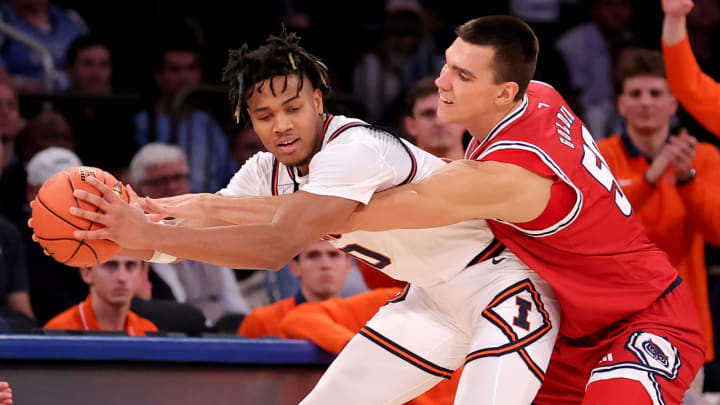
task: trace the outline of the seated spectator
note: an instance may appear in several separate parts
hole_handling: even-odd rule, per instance
[[[283,337],[291,339],[303,339],[311,341],[330,353],[338,354],[363,327],[382,307],[395,297],[401,294],[401,290],[397,288],[382,288],[359,294],[349,298],[334,298],[319,302],[308,302],[298,306],[288,312],[283,319],[280,326]],[[460,377],[461,370],[459,368],[449,381],[443,381],[424,394],[408,403],[413,405],[430,404],[440,405],[453,403]]]
[[[44,324],[51,318],[82,301],[88,294],[88,287],[83,281],[77,268],[70,267],[58,262],[51,257],[44,254],[41,246],[32,240],[32,229],[23,226],[23,241],[29,281],[32,307],[39,323]],[[51,147],[35,154],[27,165],[26,208],[27,206],[26,220],[30,215],[28,203],[34,200],[42,184],[56,173],[70,167],[83,165],[78,157],[68,149],[56,147]]]
[[[0,165],[3,169],[3,175],[0,179],[0,193],[3,197],[0,201],[0,212],[13,222],[22,218],[21,209],[23,205],[24,173],[20,160],[16,153],[16,141],[25,123],[20,113],[18,97],[10,83],[0,81],[0,141],[3,145],[4,154],[0,156]]]
[[[581,117],[596,140],[609,135],[614,108],[614,92],[611,74],[614,53],[620,47],[634,39],[628,28],[632,15],[632,2],[628,0],[592,0],[591,13],[591,21],[576,26],[559,37],[555,44],[555,49],[561,56],[565,63],[572,89],[578,93],[579,104],[582,109]]]
[[[93,267],[84,267],[80,269],[83,280],[90,286],[90,293],[86,300],[51,319],[43,328],[48,329],[93,330],[116,331],[123,331],[132,336],[145,336],[146,332],[154,332],[159,329],[150,321],[141,317],[130,311],[130,303],[140,285],[143,262],[133,258],[118,255],[104,263]]]
[[[464,158],[465,152],[463,142],[463,136],[465,129],[456,124],[445,123],[438,119],[436,111],[439,101],[439,93],[433,77],[426,77],[414,85],[408,93],[406,102],[407,108],[407,115],[404,121],[408,134],[414,138],[418,147],[439,157],[454,160]]]
[[[153,285],[153,299],[173,299],[179,302],[187,302],[201,309],[209,326],[222,316],[231,313],[247,313],[251,309],[240,294],[233,271],[228,268],[195,261],[186,260],[176,263],[167,264],[152,263],[150,278]],[[130,163],[130,173],[132,184],[139,195],[153,198],[170,197],[189,193],[189,173],[186,156],[179,146],[156,143],[150,143],[141,148]]]
[[[706,340],[706,362],[714,358],[712,323],[709,306],[707,272],[704,256],[705,241],[716,244],[720,242],[720,195],[713,191],[720,183],[720,152],[712,145],[698,142],[684,130],[676,133],[670,129],[670,120],[677,108],[677,101],[669,90],[660,51],[639,50],[618,69],[622,92],[618,98],[618,110],[628,123],[622,132],[599,142],[598,146],[608,165],[635,211],[645,226],[650,240],[667,253],[671,262],[691,289]],[[702,370],[690,390],[702,389]]]
[[[46,47],[52,57],[55,68],[58,74],[54,81],[54,88],[50,91],[64,90],[68,85],[64,70],[65,66],[65,51],[73,39],[87,32],[87,28],[81,17],[73,11],[63,9],[51,3],[47,0],[10,0],[0,4],[0,19],[14,28],[31,37]],[[8,73],[19,90],[26,92],[35,92],[43,90],[43,70],[40,58],[35,51],[23,44],[12,39],[0,35],[0,69]]]
[[[27,273],[22,248],[22,240],[18,229],[11,223],[0,215],[0,315],[8,322],[16,319],[20,322],[28,321],[28,328],[35,317],[32,310],[30,302]],[[4,152],[3,145],[0,141],[0,157]],[[0,177],[2,174],[2,166],[0,166]]]
[[[181,146],[188,158],[190,189],[193,193],[202,192],[214,192],[223,187],[234,173],[237,167],[230,156],[227,137],[212,115],[208,112],[185,106],[174,106],[181,92],[200,82],[201,76],[200,63],[197,48],[184,44],[167,44],[159,51],[155,61],[153,77],[159,92],[159,99],[148,109],[139,113],[135,119],[135,133],[138,144],[142,146],[148,143],[159,142]]]
[[[126,172],[130,161],[139,148],[133,133],[134,129],[133,118],[139,108],[138,102],[128,98],[112,97],[112,89],[111,82],[112,72],[110,47],[103,39],[90,35],[78,37],[71,43],[66,55],[68,76],[70,81],[68,93],[77,96],[59,100],[55,103],[56,109],[68,119],[73,129],[77,155],[89,166],[100,167],[112,173],[125,183],[128,177]],[[112,146],[113,153],[107,153],[107,144]]]
[[[344,282],[352,267],[351,259],[344,253],[333,247],[326,241],[317,241],[304,249],[290,262],[291,273],[300,280],[300,288],[296,295],[263,307],[256,308],[245,317],[238,330],[238,334],[250,338],[259,338],[265,336],[281,336],[281,323],[286,314],[292,309],[305,302],[316,302],[339,297]]]
[[[693,8],[693,0],[663,0],[662,4],[665,15],[663,23],[662,44],[668,83],[670,88],[684,108],[702,125],[709,131],[720,138],[720,116],[717,112],[720,107],[720,84],[702,71],[692,50],[687,30],[687,16]]]

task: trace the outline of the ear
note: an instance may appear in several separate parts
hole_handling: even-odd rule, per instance
[[[626,115],[627,108],[625,104],[625,98],[623,93],[620,93],[617,97],[617,102],[616,100],[618,111],[618,113],[625,119]]]
[[[318,114],[322,114],[324,111],[324,102],[322,93],[320,89],[314,89],[312,96],[313,100],[313,104],[315,109]]]
[[[415,120],[413,117],[409,116],[405,116],[404,119],[404,124],[407,131],[411,136],[416,137],[416,125]]]
[[[512,81],[503,83],[499,86],[499,90],[498,94],[496,98],[496,104],[499,106],[506,106],[513,103],[515,100],[515,98],[519,91],[519,86],[516,82]]]
[[[84,282],[89,285],[92,285],[92,268],[88,267],[81,267],[80,270],[80,274]]]
[[[289,266],[291,274],[300,280],[301,276],[301,271],[299,263],[295,260],[293,258],[290,262],[290,266]]]

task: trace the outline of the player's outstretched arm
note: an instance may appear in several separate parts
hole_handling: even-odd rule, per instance
[[[342,231],[362,230],[377,231],[393,229],[427,228],[448,225],[466,220],[482,218],[500,219],[511,222],[526,222],[537,218],[543,211],[549,202],[552,181],[515,165],[496,162],[482,162],[463,160],[452,162],[418,184],[412,184],[388,190],[375,194],[369,204],[355,211]]]
[[[300,191],[288,197],[277,210],[271,222],[257,225],[239,225],[205,228],[176,227],[150,221],[140,207],[125,203],[105,185],[99,182],[90,183],[101,192],[102,197],[87,193],[77,193],[77,197],[99,208],[98,212],[72,208],[71,214],[102,224],[104,228],[93,231],[77,231],[74,237],[85,239],[110,239],[127,249],[150,249],[186,259],[195,260],[232,268],[267,269],[280,269],[303,247],[342,226],[358,203],[348,199],[318,195]]]

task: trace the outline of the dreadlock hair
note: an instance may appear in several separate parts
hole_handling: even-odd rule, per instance
[[[258,83],[264,83],[257,89],[261,91],[266,80],[269,84],[270,91],[275,95],[275,89],[271,79],[277,76],[284,76],[283,93],[287,88],[288,75],[296,75],[299,80],[297,92],[299,94],[303,87],[305,78],[309,78],[310,82],[314,89],[320,89],[324,98],[328,95],[330,91],[327,68],[321,60],[307,51],[299,45],[300,37],[292,32],[288,33],[283,25],[280,36],[270,35],[266,40],[265,44],[253,50],[248,50],[247,42],[239,49],[229,51],[229,60],[223,71],[223,80],[229,84],[229,100],[234,110],[236,119],[239,123],[241,117],[248,123],[247,101],[253,94]]]

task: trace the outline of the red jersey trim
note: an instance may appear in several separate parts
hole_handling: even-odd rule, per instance
[[[501,150],[514,149],[531,152],[537,155],[560,179],[571,187],[575,192],[577,197],[574,205],[567,215],[548,227],[538,230],[524,228],[512,223],[500,220],[495,220],[512,227],[532,237],[542,237],[552,235],[571,225],[580,214],[583,202],[583,195],[579,188],[575,186],[570,179],[552,159],[551,157],[538,147],[532,144],[526,142],[512,141],[501,141],[492,145],[475,159],[480,160],[491,153]]]

